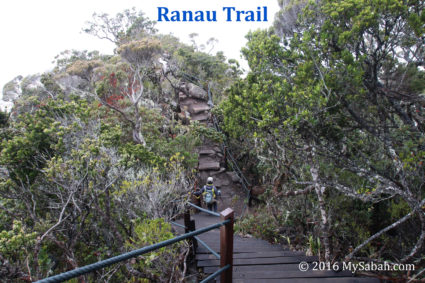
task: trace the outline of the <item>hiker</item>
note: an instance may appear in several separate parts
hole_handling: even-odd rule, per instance
[[[212,211],[217,212],[217,197],[221,195],[221,193],[213,184],[213,180],[212,176],[207,178],[207,183],[200,191],[195,193],[196,194],[201,195],[202,193],[204,202],[207,204],[208,209]]]

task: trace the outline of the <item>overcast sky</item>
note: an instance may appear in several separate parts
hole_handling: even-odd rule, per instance
[[[106,40],[100,40],[81,31],[86,21],[90,20],[93,13],[107,13],[112,15],[132,7],[142,11],[152,20],[158,20],[157,7],[166,7],[172,10],[217,10],[218,22],[193,23],[175,22],[164,22],[156,24],[160,33],[172,33],[187,43],[189,34],[194,32],[199,34],[199,43],[205,43],[211,36],[216,38],[220,41],[214,51],[222,50],[228,58],[234,58],[241,61],[239,51],[246,41],[244,37],[247,32],[259,28],[265,28],[272,25],[274,15],[278,9],[277,0],[177,0],[119,0],[115,1],[95,0],[76,0],[72,1],[54,0],[15,0],[13,1],[1,1],[0,8],[0,28],[3,42],[0,46],[0,85],[2,90],[4,84],[19,75],[25,76],[30,74],[41,73],[52,68],[52,62],[55,56],[66,49],[89,50],[97,50],[105,54],[112,54],[114,46]],[[251,10],[256,11],[258,7],[268,6],[268,22],[226,22],[222,9],[223,6],[233,6],[240,10]]]

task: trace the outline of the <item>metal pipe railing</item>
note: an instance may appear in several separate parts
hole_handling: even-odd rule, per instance
[[[155,250],[175,243],[186,239],[209,231],[220,227],[230,222],[230,220],[225,220],[225,221],[202,228],[176,237],[162,242],[129,252],[95,263],[85,266],[57,275],[52,276],[35,282],[38,283],[54,283],[61,282],[101,269],[119,262],[124,261],[129,259]]]

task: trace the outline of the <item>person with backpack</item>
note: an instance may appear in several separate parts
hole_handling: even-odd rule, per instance
[[[208,176],[206,185],[198,192],[198,196],[202,194],[204,202],[207,204],[208,209],[212,211],[217,212],[217,197],[221,195],[221,193],[213,184],[213,178]]]

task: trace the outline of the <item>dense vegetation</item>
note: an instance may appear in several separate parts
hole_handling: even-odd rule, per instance
[[[239,80],[228,92],[229,98],[220,105],[227,132],[238,141],[240,154],[246,165],[246,172],[262,177],[261,184],[271,184],[263,197],[266,204],[252,216],[241,222],[239,230],[257,235],[265,233],[270,240],[283,241],[291,245],[309,248],[311,252],[318,253],[327,261],[342,259],[362,259],[395,262],[413,262],[420,266],[424,264],[425,217],[424,213],[425,195],[425,130],[424,123],[425,89],[424,54],[425,24],[424,1],[375,0],[371,1],[344,0],[334,1],[280,1],[281,9],[273,28],[249,33],[247,46],[242,51],[249,64],[251,70],[245,79]],[[261,231],[255,223],[267,229]]]
[[[196,74],[197,83],[202,86],[210,82],[218,91],[230,84],[238,74],[236,62],[227,63],[221,52],[211,56],[197,47],[184,44],[173,36],[156,34],[153,23],[134,10],[129,10],[112,17],[105,15],[94,15],[94,23],[89,23],[86,32],[114,41],[117,46],[114,55],[101,55],[97,52],[65,51],[57,57],[55,69],[41,76],[36,75],[21,79],[19,86],[11,82],[4,88],[11,92],[16,86],[18,95],[10,114],[1,113],[0,198],[0,281],[33,281],[125,252],[174,237],[169,221],[181,213],[194,180],[193,169],[198,162],[194,150],[207,130],[198,124],[190,124],[176,116],[176,102],[181,83],[188,74]],[[186,270],[182,267],[190,249],[184,242],[130,261],[115,265],[85,277],[86,282],[176,282],[184,280]]]
[[[196,123],[188,123],[176,102],[183,82],[194,82],[205,89],[211,87],[216,95],[214,113],[222,124],[229,144],[235,152],[244,172],[254,186],[265,188],[256,207],[237,223],[237,231],[317,254],[325,261],[356,260],[387,261],[393,263],[413,263],[418,267],[416,273],[388,273],[391,277],[418,279],[424,263],[425,239],[425,76],[424,67],[425,25],[424,0],[323,0],[319,1],[279,0],[281,8],[271,29],[250,32],[242,52],[251,69],[243,78],[236,60],[226,60],[222,52],[209,55],[214,38],[205,45],[187,45],[170,35],[157,34],[154,23],[135,10],[128,10],[113,17],[96,14],[84,31],[113,42],[117,45],[113,55],[102,55],[97,52],[65,51],[57,57],[55,70],[39,76],[30,76],[20,80],[18,95],[11,113],[0,113],[0,277],[11,282],[36,280],[146,245],[173,237],[169,220],[182,212],[187,194],[195,180],[193,169],[198,162],[194,150],[205,135],[217,134]],[[182,265],[189,251],[185,242],[86,276],[87,282],[184,282],[185,271]],[[11,82],[4,88],[11,92],[17,86]]]

